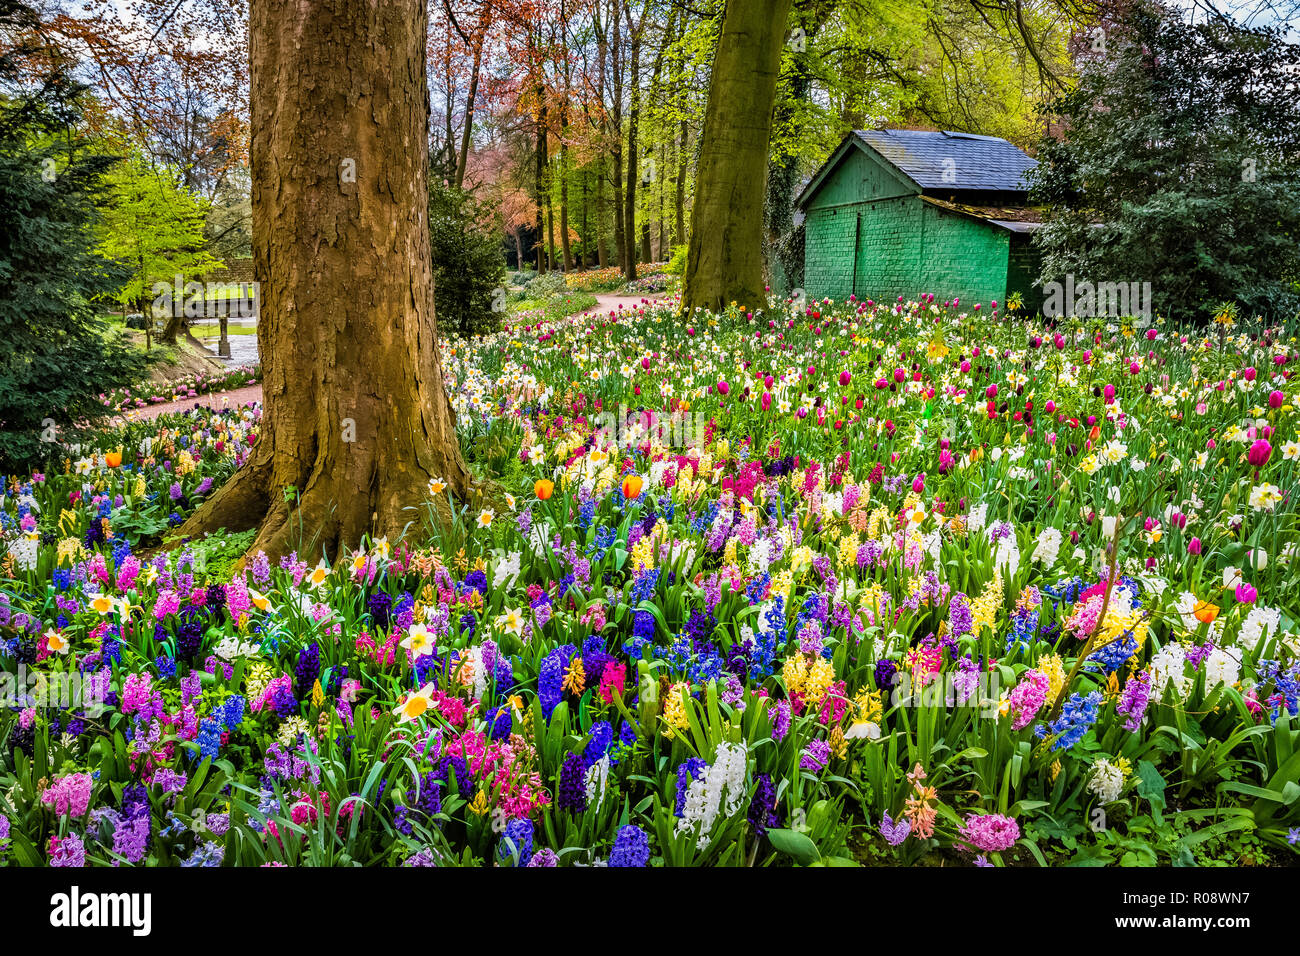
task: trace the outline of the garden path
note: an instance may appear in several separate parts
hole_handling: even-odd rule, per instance
[[[258,384],[234,389],[227,392],[200,396],[177,401],[159,404],[135,410],[139,419],[151,420],[161,415],[189,410],[197,404],[219,406],[223,403],[232,406],[262,401],[262,386]],[[597,308],[602,313],[634,310],[642,305],[656,302],[664,297],[603,294],[596,294]],[[256,336],[231,336],[232,346],[245,344],[244,340],[252,339],[255,344]]]

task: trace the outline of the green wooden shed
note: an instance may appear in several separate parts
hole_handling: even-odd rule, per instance
[[[1039,258],[1029,239],[1042,220],[1038,211],[1028,205],[1026,174],[1037,162],[1002,138],[941,131],[871,130],[850,132],[795,200],[805,224],[804,287],[808,296],[892,301],[901,295],[911,300],[928,291],[943,301],[956,297],[971,304],[1006,301],[1010,293],[1020,291],[1025,310],[1036,311],[1042,302],[1041,289],[1033,285],[1039,274]]]

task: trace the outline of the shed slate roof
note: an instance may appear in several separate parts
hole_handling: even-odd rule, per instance
[[[1042,226],[1042,212],[1040,208],[1025,206],[978,206],[945,201],[934,197],[922,195],[921,200],[935,206],[949,211],[986,221],[1012,232],[1032,232]]]
[[[923,189],[958,190],[1001,190],[1021,192],[1028,190],[1025,173],[1037,166],[1037,162],[1011,143],[1002,138],[955,132],[902,130],[857,130],[854,135],[907,175]],[[954,181],[944,181],[945,171],[956,177]]]

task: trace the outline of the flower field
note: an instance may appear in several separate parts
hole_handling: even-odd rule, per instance
[[[452,503],[453,520],[320,563],[254,554],[239,568],[247,534],[181,542],[167,536],[236,469],[258,438],[260,409],[205,410],[129,424],[40,473],[9,478],[0,509],[0,860],[11,865],[946,865],[950,866],[1294,864],[1300,843],[1300,611],[1296,346],[1289,330],[1041,323],[927,295],[908,303],[839,302],[674,316],[668,309],[567,317],[443,347],[464,455],[495,486],[482,501]],[[436,477],[423,510],[448,491]]]

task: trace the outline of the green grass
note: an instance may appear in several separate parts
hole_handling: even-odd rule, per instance
[[[205,326],[191,326],[191,332],[197,339],[220,338],[219,325],[207,325]],[[257,335],[257,327],[246,327],[230,325],[227,331],[228,336],[243,335]]]
[[[525,299],[511,304],[510,309],[512,314],[541,310],[545,313],[545,319],[553,321],[558,320],[570,315],[586,311],[596,307],[598,303],[594,295],[584,292],[570,292],[541,299]]]

